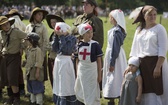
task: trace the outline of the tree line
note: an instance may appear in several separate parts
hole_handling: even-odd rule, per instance
[[[137,7],[142,6],[146,4],[155,6],[158,10],[158,12],[168,11],[168,4],[167,0],[96,0],[100,8],[105,9],[107,7],[111,9],[114,9],[119,8],[124,10],[127,9],[133,9]],[[81,5],[81,1],[83,0],[0,0],[1,3],[0,6],[3,5],[10,6],[14,4],[17,5],[22,4],[31,5],[33,1],[36,5],[36,6],[40,6],[39,7],[43,5],[55,5],[59,6],[62,5],[73,6],[77,6]]]

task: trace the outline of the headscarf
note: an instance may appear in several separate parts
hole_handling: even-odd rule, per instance
[[[147,5],[143,7],[137,16],[132,24],[134,24],[140,22],[145,22],[144,16],[146,15],[144,14],[151,12],[153,10],[157,10],[154,6],[148,5]]]
[[[122,27],[125,31],[126,33],[126,28],[125,19],[123,11],[119,9],[116,9],[112,11],[111,10],[110,14],[116,21],[118,25]]]
[[[87,32],[90,30],[92,30],[92,26],[87,23],[83,24],[80,24],[78,27],[78,31],[81,36],[82,36]]]
[[[71,27],[67,24],[63,22],[57,22],[55,26],[55,30],[62,32],[60,31],[65,32],[70,32]]]
[[[138,57],[134,57],[134,56],[130,58],[129,57],[128,64],[131,64],[137,67],[139,67],[140,63],[139,58]]]

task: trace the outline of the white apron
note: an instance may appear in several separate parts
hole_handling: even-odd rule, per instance
[[[95,61],[96,62],[91,62],[90,59],[90,54],[89,54],[91,50],[91,44],[95,41],[91,41],[90,45],[88,46],[82,46],[79,50],[78,59],[79,57],[78,69],[77,73],[77,77],[75,85],[75,93],[78,100],[82,102],[86,105],[100,105],[100,92],[99,85],[97,79],[98,75],[97,68],[97,62]]]
[[[110,64],[110,60],[113,44],[114,37],[113,34],[113,29],[112,29],[108,31],[108,39],[106,51],[104,59],[103,76],[102,83],[103,97],[110,98],[115,98],[119,96],[120,96],[120,92],[123,79],[123,75],[125,70],[127,66],[127,62],[125,52],[123,48],[121,46],[118,58],[116,60],[115,64],[115,68],[113,72],[109,72]]]
[[[53,93],[57,95],[58,96],[68,96],[75,95],[74,91],[75,79],[75,75],[73,63],[71,59],[71,56],[57,55],[57,58],[56,56],[54,65],[53,74]]]

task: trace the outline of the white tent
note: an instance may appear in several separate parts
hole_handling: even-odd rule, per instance
[[[133,19],[136,18],[136,17],[139,13],[141,11],[142,7],[138,7],[132,11],[129,16],[129,19]]]

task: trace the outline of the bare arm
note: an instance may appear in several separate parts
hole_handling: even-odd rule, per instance
[[[136,98],[136,102],[140,103],[142,94],[142,79],[141,75],[138,75],[136,78],[136,80],[138,84],[138,93]]]
[[[97,60],[97,64],[98,76],[98,82],[100,83],[102,79],[101,71],[102,67],[101,57],[98,57]]]
[[[154,78],[157,78],[161,76],[161,68],[163,63],[165,59],[164,57],[160,56],[159,55],[158,60],[156,66],[153,73]]]

